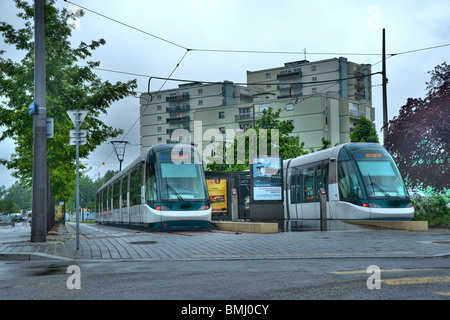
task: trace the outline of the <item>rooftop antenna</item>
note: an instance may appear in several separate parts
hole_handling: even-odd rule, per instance
[[[124,159],[125,149],[127,144],[131,144],[127,141],[112,141],[109,143],[113,144],[113,147],[118,159],[120,164],[119,171],[120,172],[122,168],[122,162]]]

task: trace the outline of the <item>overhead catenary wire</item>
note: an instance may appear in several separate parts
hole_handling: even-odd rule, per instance
[[[352,55],[369,56],[380,56],[380,53],[376,53],[328,52],[306,52],[306,48],[304,51],[279,51],[257,50],[247,50],[219,49],[197,48],[190,48],[151,33],[103,14],[70,1],[64,0],[66,2],[79,7],[85,10],[134,30],[142,33],[164,42],[182,49],[186,50],[184,55],[168,77],[164,78],[155,76],[149,77],[149,85],[152,78],[155,79],[165,80],[158,92],[161,91],[165,84],[169,81],[213,83],[219,83],[221,82],[197,81],[190,81],[182,79],[171,79],[172,75],[188,52],[206,52],[229,53],[265,54],[291,54],[298,55],[302,54],[317,55],[337,55],[348,56]],[[394,56],[406,54],[450,46],[450,43],[435,46],[410,50],[390,54],[386,54],[388,59]],[[106,70],[108,69],[94,68],[99,70],[139,76],[146,76],[118,71]],[[138,117],[129,130],[128,130],[123,138],[125,138],[136,124],[140,117]],[[336,81],[340,79],[329,80],[310,82],[313,83],[324,83]],[[240,83],[243,85],[263,85],[261,84],[256,84]],[[149,104],[147,104],[144,110],[140,115],[145,112]],[[369,75],[379,74],[382,72],[377,72]],[[147,92],[151,97],[149,87]],[[358,77],[350,77],[346,79],[356,78]],[[107,159],[111,156],[113,152],[112,153],[105,159]],[[302,84],[307,84],[306,82],[302,82]],[[376,65],[380,62],[371,65]]]

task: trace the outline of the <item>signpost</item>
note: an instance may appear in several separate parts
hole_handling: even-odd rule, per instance
[[[85,118],[88,112],[87,110],[68,110],[67,113],[75,125],[76,129],[70,131],[70,145],[76,145],[76,249],[79,250],[79,218],[80,216],[79,199],[79,145],[82,144],[82,145],[86,144],[86,130],[80,130],[81,125]]]

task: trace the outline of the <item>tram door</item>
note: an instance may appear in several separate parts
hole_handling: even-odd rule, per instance
[[[328,187],[328,164],[323,164],[321,165],[316,167],[315,174],[315,217],[316,219],[320,219],[320,188],[324,188],[326,190],[327,194],[327,207],[329,206]],[[330,218],[329,209],[328,207],[327,209],[327,214],[328,218]]]
[[[314,166],[309,167],[303,170],[302,179],[303,177],[303,185],[302,183],[303,191],[302,198],[303,202],[302,207],[303,219],[320,219],[320,188],[324,188],[328,191],[328,164],[323,164],[321,163]]]
[[[302,201],[303,199],[302,208],[302,215],[303,219],[317,219],[318,215],[316,214],[315,191],[315,166],[303,169],[302,180]]]

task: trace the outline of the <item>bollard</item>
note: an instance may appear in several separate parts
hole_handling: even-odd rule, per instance
[[[238,219],[238,207],[237,190],[234,188],[231,189],[232,197],[232,221],[235,221],[235,223]]]
[[[320,219],[321,231],[327,231],[327,217],[326,198],[326,192],[324,188],[320,188]]]

